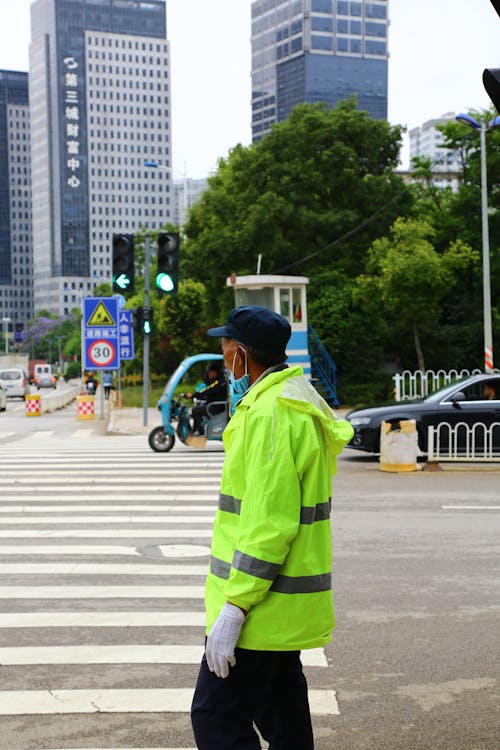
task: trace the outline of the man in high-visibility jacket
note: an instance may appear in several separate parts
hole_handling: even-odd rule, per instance
[[[335,470],[335,458],[354,434],[349,422],[339,419],[306,379],[300,366],[287,367],[285,349],[292,330],[283,316],[257,305],[233,309],[225,326],[208,330],[209,335],[221,337],[225,364],[230,376],[229,388],[234,401],[240,400],[224,434],[225,459],[205,593],[207,641],[192,706],[192,721],[198,750],[260,750],[260,741],[254,729],[253,722],[273,750],[313,750],[313,739],[306,683],[300,659],[300,650],[321,647],[330,641],[334,622],[331,583],[332,550],[330,521],[332,476]]]

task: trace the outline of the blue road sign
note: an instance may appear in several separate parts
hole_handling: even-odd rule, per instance
[[[84,369],[88,370],[109,369],[119,369],[120,363],[118,324],[119,310],[118,300],[113,297],[104,297],[102,298],[84,298],[83,303],[82,337]]]
[[[119,312],[119,335],[120,357],[121,360],[131,360],[135,359],[134,346],[133,325],[132,324],[133,314],[131,310],[127,310],[121,309]]]

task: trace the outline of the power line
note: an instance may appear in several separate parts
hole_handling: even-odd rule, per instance
[[[335,247],[360,231],[375,220],[383,211],[398,200],[405,194],[408,192],[406,188],[397,194],[375,212],[356,227],[350,230],[339,238],[331,243],[296,261],[273,271],[274,275],[287,270],[305,262],[315,257],[321,253],[334,247]]]

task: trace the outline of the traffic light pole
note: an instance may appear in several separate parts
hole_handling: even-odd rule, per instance
[[[489,241],[487,179],[486,146],[486,135],[487,125],[484,119],[481,122],[480,138],[481,150],[481,182],[482,226],[482,248],[483,280],[483,306],[484,328],[484,362],[485,372],[493,372],[493,365],[492,313],[491,308],[490,254]]]
[[[150,336],[143,332],[143,427],[148,425],[149,366],[150,342]],[[148,232],[145,237],[145,242],[144,295],[143,307],[149,307],[150,287],[150,238]]]

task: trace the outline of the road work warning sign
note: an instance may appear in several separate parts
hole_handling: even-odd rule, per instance
[[[95,307],[95,308],[89,317],[86,322],[86,326],[89,327],[116,326],[117,324],[107,306],[100,300]]]

